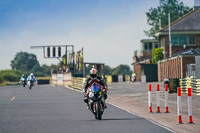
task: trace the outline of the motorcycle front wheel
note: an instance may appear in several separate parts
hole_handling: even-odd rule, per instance
[[[31,89],[33,83],[32,82],[31,80],[30,84],[29,89]]]
[[[102,119],[101,114],[101,109],[100,102],[96,102],[96,119],[101,120]]]

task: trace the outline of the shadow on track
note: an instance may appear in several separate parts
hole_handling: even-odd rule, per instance
[[[123,121],[130,120],[143,119],[145,118],[105,118],[103,119],[102,117],[102,120],[99,121],[112,121],[118,120],[116,121],[122,120]],[[88,120],[85,121],[98,121],[100,120],[93,119],[91,120],[92,119]]]

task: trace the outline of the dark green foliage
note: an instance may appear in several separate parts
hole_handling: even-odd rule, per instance
[[[152,64],[157,64],[157,61],[161,60],[162,58],[163,60],[163,52],[162,54],[163,50],[162,48],[156,48],[152,50]]]
[[[104,70],[105,68],[105,75],[111,75],[112,73],[112,68],[111,68],[107,65],[106,64]]]
[[[20,80],[21,74],[21,72],[20,71],[12,70],[3,70],[1,71],[0,72],[0,77],[1,81],[0,82],[2,83],[4,81],[16,82]]]
[[[28,76],[31,72],[32,74],[33,72],[36,77],[40,76],[44,77],[42,76],[51,76],[51,72],[53,68],[54,69],[58,72],[58,71],[60,67],[60,63],[57,65],[51,64],[53,65],[49,66],[45,64],[41,66],[40,65],[37,59],[36,55],[27,53],[28,52],[18,52],[15,57],[11,62],[12,71],[13,70],[17,70],[22,71],[20,72]]]
[[[0,75],[0,83],[3,83],[4,81],[3,77]]]
[[[20,52],[18,53],[17,53],[14,59],[14,60],[11,61],[11,65],[12,69],[17,70],[19,70],[26,73],[27,72],[32,71],[32,70],[36,65],[38,68],[39,64],[39,63],[37,59],[36,55],[27,53],[28,52]]]
[[[131,71],[129,66],[128,65],[124,65],[122,64],[118,66],[112,70],[112,75],[131,75],[132,72]]]
[[[186,6],[184,6],[183,2],[180,2],[180,0],[160,0],[160,5],[156,8],[151,8],[150,7],[149,12],[146,12],[147,18],[147,22],[151,27],[152,28],[148,31],[145,31],[145,34],[151,37],[155,37],[155,33],[159,30],[159,19],[161,19],[161,27],[164,27],[168,25],[168,14],[170,11],[170,18],[171,22],[175,21],[176,20],[180,17],[181,17],[193,9]]]

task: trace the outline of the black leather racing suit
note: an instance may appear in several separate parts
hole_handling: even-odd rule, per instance
[[[86,92],[87,94],[87,89],[94,84],[99,85],[104,87],[102,88],[106,91],[104,91],[105,93],[104,94],[104,98],[107,99],[107,86],[103,79],[99,76],[98,76],[95,78],[94,79],[90,77],[85,80],[85,82],[83,86],[83,90],[85,93],[86,94],[85,97],[87,96]],[[84,100],[87,104],[88,101],[87,100],[89,99],[85,98],[84,98]]]

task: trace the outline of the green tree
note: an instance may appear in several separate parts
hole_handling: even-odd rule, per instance
[[[111,75],[112,73],[112,68],[111,68],[107,65],[106,64],[104,69],[105,71],[105,75]]]
[[[129,66],[128,65],[124,65],[122,64],[113,69],[112,74],[113,75],[131,75],[132,72],[131,71]]]
[[[163,50],[162,48],[156,48],[152,50],[152,64],[157,64],[158,61],[162,59],[163,59],[163,52],[162,54]]]
[[[33,71],[32,70],[36,65],[37,67],[40,66],[38,61],[36,55],[27,53],[28,52],[18,52],[14,58],[15,59],[11,61],[11,68],[15,70],[20,70],[21,72],[25,72],[25,73],[29,71]]]
[[[159,18],[161,21],[161,27],[168,25],[168,13],[170,13],[170,18],[171,22],[175,21],[176,20],[180,17],[181,17],[193,9],[186,6],[184,6],[183,2],[180,2],[180,0],[160,0],[160,5],[156,8],[150,8],[149,11],[150,12],[146,12],[147,20],[147,24],[151,26],[150,30],[148,31],[144,31],[146,35],[148,35],[150,37],[155,37],[155,33],[159,30]]]

